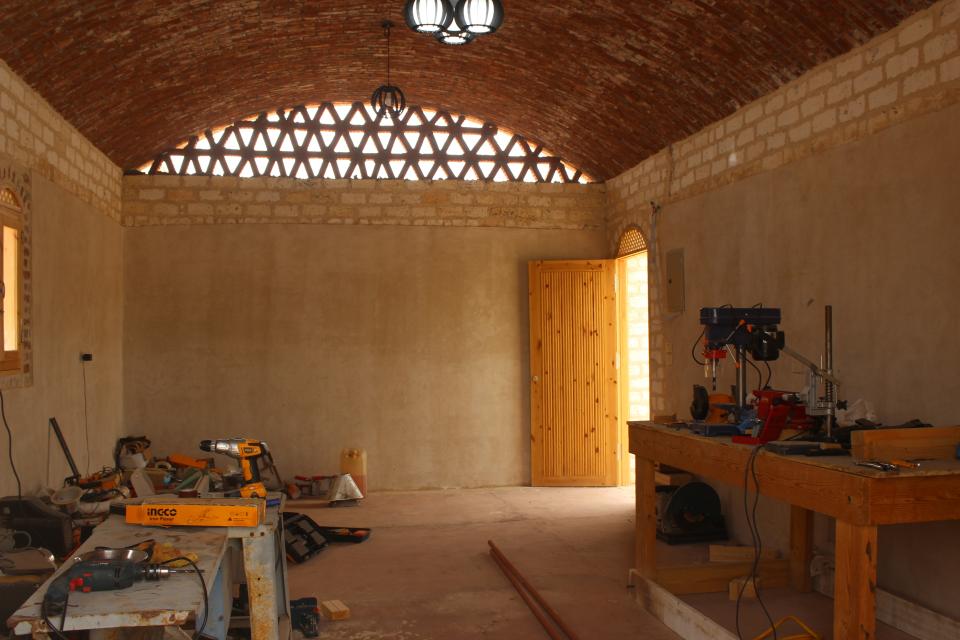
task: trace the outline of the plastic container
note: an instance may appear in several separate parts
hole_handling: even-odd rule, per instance
[[[340,469],[341,473],[349,473],[356,484],[361,493],[366,497],[367,491],[367,457],[365,449],[349,449],[342,449],[340,460]]]

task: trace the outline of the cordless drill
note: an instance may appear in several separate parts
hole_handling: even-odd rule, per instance
[[[151,564],[124,559],[100,559],[94,560],[78,561],[61,574],[49,585],[43,599],[43,608],[45,616],[63,614],[70,592],[90,592],[123,589],[129,587],[135,582],[141,580],[159,580],[177,573],[194,573],[194,569],[174,568],[158,564]]]
[[[238,437],[229,439],[209,440],[202,440],[199,448],[204,451],[222,454],[239,460],[242,474],[243,483],[240,490],[240,496],[246,498],[266,498],[266,489],[262,481],[258,464],[259,458],[269,454],[269,450],[265,442]]]

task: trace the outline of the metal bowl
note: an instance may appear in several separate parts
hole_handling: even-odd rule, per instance
[[[115,560],[126,561],[137,563],[145,562],[149,558],[149,554],[145,551],[139,549],[117,548],[98,548],[79,555],[76,559],[80,561],[111,561]]]

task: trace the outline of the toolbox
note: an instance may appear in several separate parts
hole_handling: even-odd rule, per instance
[[[314,556],[327,546],[328,542],[324,535],[320,532],[320,528],[313,520],[306,516],[298,513],[284,512],[283,519],[286,553],[289,560],[295,563],[301,563]]]

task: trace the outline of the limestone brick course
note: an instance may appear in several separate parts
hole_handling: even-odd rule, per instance
[[[501,183],[447,181],[359,180],[301,180],[286,178],[241,178],[223,177],[140,175],[123,177],[123,226],[147,226],[177,224],[297,223],[306,224],[425,225],[534,228],[547,229],[602,229],[605,222],[605,185]],[[249,194],[238,200],[236,193]]]
[[[115,220],[120,220],[121,170],[84,137],[16,74],[10,70],[4,61],[0,59],[0,155],[5,155],[14,161],[54,182]]]

